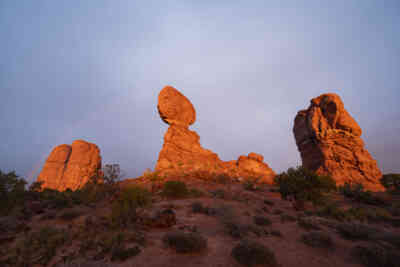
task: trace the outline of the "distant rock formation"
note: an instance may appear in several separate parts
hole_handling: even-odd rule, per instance
[[[101,169],[101,161],[100,150],[95,144],[80,140],[76,140],[70,145],[63,144],[55,147],[50,154],[45,163],[42,170],[37,179],[38,182],[43,182],[42,188],[54,189],[60,191],[64,191],[67,189],[76,190],[84,186],[91,177],[98,175]]]
[[[161,119],[165,122],[170,125],[164,137],[164,142],[162,150],[160,151],[155,170],[162,172],[172,172],[178,170],[187,170],[192,171],[201,170],[210,171],[218,173],[229,173],[234,176],[254,176],[261,177],[260,182],[273,183],[273,178],[275,174],[263,160],[263,156],[251,152],[248,157],[242,156],[236,161],[225,162],[221,161],[216,153],[204,148],[200,145],[200,138],[196,132],[189,130],[189,126],[195,122],[196,118],[196,112],[191,102],[182,94],[177,90],[170,86],[166,86],[160,92],[158,98],[158,109]]]
[[[367,189],[373,191],[380,191],[384,189],[378,180],[383,176],[376,162],[365,148],[361,137],[362,131],[360,127],[357,123],[346,110],[342,101],[338,95],[334,94],[324,94],[316,98],[312,99],[308,109],[299,111],[295,119],[293,131],[298,149],[301,155],[303,166],[318,173],[331,175],[336,181],[339,186],[346,182],[361,183]]]

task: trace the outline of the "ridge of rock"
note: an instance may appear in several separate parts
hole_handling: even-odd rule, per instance
[[[361,183],[367,189],[373,191],[380,191],[384,190],[383,186],[378,181],[383,176],[378,167],[377,163],[365,148],[363,140],[361,138],[362,131],[360,127],[351,115],[347,112],[341,99],[337,94],[329,93],[312,99],[308,109],[299,111],[295,118],[293,130],[294,135],[298,149],[301,155],[303,166],[318,173],[331,175],[336,181],[338,185],[342,185],[346,182],[353,183]]]

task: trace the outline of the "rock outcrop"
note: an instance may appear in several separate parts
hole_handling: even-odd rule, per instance
[[[195,122],[196,118],[196,112],[191,102],[182,94],[174,88],[170,86],[166,86],[160,92],[158,98],[158,109],[161,119],[165,122],[170,125],[164,137],[164,143],[156,165],[156,171],[165,173],[185,170],[186,171],[195,171],[199,170],[217,173],[228,173],[232,176],[254,176],[261,177],[260,182],[273,183],[273,178],[275,174],[263,160],[263,156],[251,152],[248,156],[242,156],[236,161],[222,162],[216,153],[204,148],[200,144],[200,138],[196,132],[189,129],[189,126]]]
[[[42,188],[54,189],[60,191],[64,191],[67,189],[76,190],[84,186],[92,176],[100,175],[101,161],[100,150],[95,144],[80,140],[76,140],[70,145],[63,144],[54,148],[47,159],[40,174],[37,179],[38,182],[42,182]]]
[[[362,131],[360,127],[357,123],[346,110],[342,101],[338,95],[334,94],[324,94],[311,100],[311,103],[307,110],[299,111],[295,119],[293,131],[298,149],[300,152],[303,166],[318,173],[331,175],[336,181],[338,185],[342,185],[346,182],[363,184],[366,189],[373,191],[380,191],[384,189],[378,180],[383,176],[376,162],[365,148],[363,140],[360,138]]]
[[[264,162],[264,157],[261,155],[253,152],[248,154],[248,156],[240,156],[236,162],[237,167],[238,171],[242,176],[244,172],[245,173],[249,175],[254,174],[252,175],[256,174],[259,176],[260,180],[259,182],[271,184],[273,183],[273,179],[276,175],[272,169]]]

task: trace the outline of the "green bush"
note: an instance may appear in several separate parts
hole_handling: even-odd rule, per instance
[[[46,226],[38,231],[31,233],[26,236],[17,244],[16,251],[16,255],[17,259],[16,264],[18,266],[32,266],[35,264],[40,264],[45,265],[55,256],[57,249],[61,246],[67,241],[68,237],[67,233],[52,227]]]
[[[136,209],[146,207],[151,205],[151,194],[148,190],[138,186],[130,186],[123,189],[120,194],[119,198],[113,203],[112,208],[111,219],[113,224],[116,225],[122,226],[136,221],[137,217]]]
[[[241,264],[247,266],[254,266],[258,265],[269,266],[278,266],[274,253],[267,247],[260,243],[253,241],[247,240],[243,240],[233,248],[231,254],[233,258]]]
[[[338,187],[338,191],[344,195],[344,196],[353,200],[354,201],[366,204],[375,205],[382,205],[386,204],[382,201],[382,199],[376,196],[371,192],[367,190],[364,190],[364,188],[362,184],[358,183],[350,183],[346,182],[343,186]]]
[[[391,190],[399,192],[400,190],[400,174],[394,173],[384,174],[380,181],[383,186],[388,190]]]
[[[7,173],[3,173],[0,169],[0,215],[8,215],[13,211],[15,207],[22,205],[26,196],[25,185],[27,184],[25,180],[16,175],[14,171]]]
[[[168,181],[164,184],[162,192],[163,197],[164,196],[174,198],[180,198],[188,196],[189,192],[189,191],[185,183],[181,181]]]
[[[350,219],[348,213],[346,213],[346,211],[342,209],[335,204],[329,204],[322,206],[317,212],[316,210],[316,215],[320,216],[321,217],[332,218],[337,220],[342,221]]]
[[[290,167],[287,171],[280,174],[275,177],[275,182],[279,187],[279,191],[283,199],[293,198],[294,200],[311,201],[315,204],[321,203],[321,201],[324,197],[326,192],[327,193],[336,189],[335,181],[331,177],[327,176],[321,176],[300,166],[295,169]]]

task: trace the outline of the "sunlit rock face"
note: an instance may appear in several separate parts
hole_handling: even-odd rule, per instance
[[[38,182],[42,182],[42,189],[48,188],[60,191],[64,191],[67,189],[76,190],[83,187],[91,177],[100,175],[101,165],[100,149],[94,144],[81,140],[76,140],[70,145],[63,144],[55,147],[50,154],[45,163],[42,170],[37,179]]]
[[[263,160],[263,156],[252,153],[248,156],[241,156],[238,161],[234,161],[224,162],[219,159],[218,155],[210,150],[203,148],[200,143],[200,137],[196,132],[189,129],[189,126],[195,122],[196,116],[196,112],[190,100],[177,90],[170,86],[166,86],[160,92],[158,98],[158,109],[161,119],[165,122],[170,125],[164,137],[164,143],[156,165],[156,170],[163,173],[168,173],[199,170],[217,173],[226,173],[233,177],[244,176],[254,176],[261,177],[260,182],[273,183],[273,178],[275,174]]]
[[[316,98],[312,99],[308,109],[299,111],[295,119],[293,131],[298,149],[301,155],[303,166],[318,173],[331,175],[336,181],[338,185],[342,185],[346,182],[363,184],[366,189],[373,191],[380,191],[384,189],[378,180],[383,176],[376,162],[365,148],[363,140],[360,138],[362,131],[360,127],[351,115],[347,112],[341,99],[337,94],[324,94]]]

